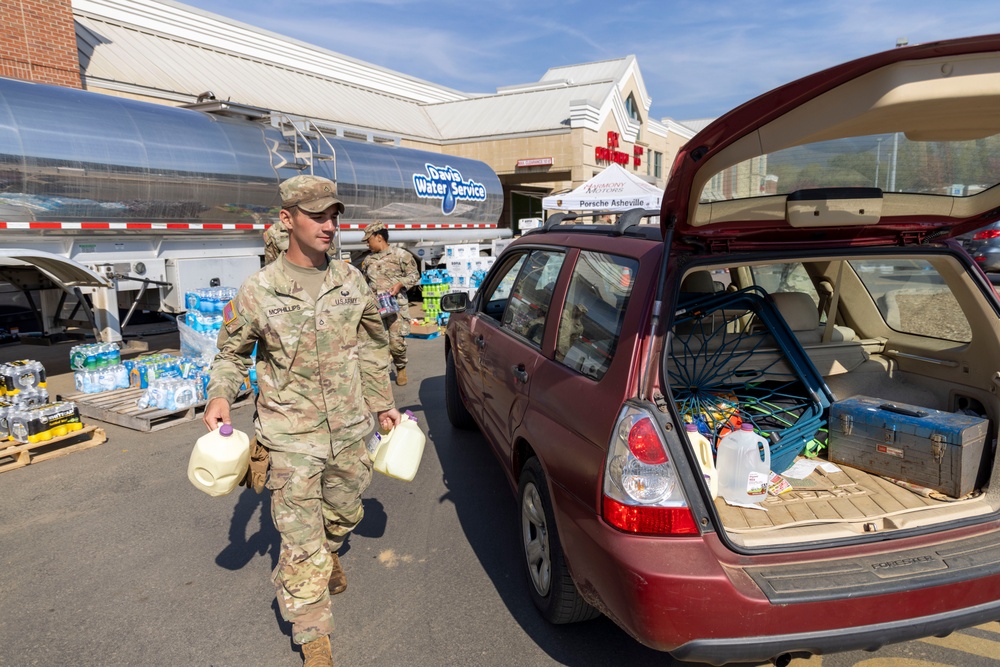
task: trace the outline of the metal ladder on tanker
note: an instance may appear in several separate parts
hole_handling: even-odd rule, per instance
[[[286,166],[305,172],[308,168],[308,174],[313,175],[315,161],[330,161],[332,180],[337,186],[337,173],[336,150],[327,136],[310,118],[294,117],[276,112],[271,118],[272,125],[278,129],[290,147],[295,161],[290,163],[281,156],[281,164],[276,165],[276,169]],[[341,234],[337,233],[334,238],[335,256],[341,256]],[[329,151],[323,151],[324,145]]]
[[[318,161],[327,161],[331,163],[332,180],[337,183],[336,149],[325,133],[311,119],[276,113],[271,116],[272,125],[278,129],[291,148],[294,162],[290,162],[280,155],[281,161],[275,168],[290,167],[314,175],[314,164]]]

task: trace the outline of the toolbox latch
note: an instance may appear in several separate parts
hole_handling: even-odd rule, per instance
[[[935,460],[939,466],[941,465],[946,451],[947,446],[943,435],[936,433],[931,436],[932,445],[931,448],[931,452]]]
[[[853,417],[850,413],[842,412],[839,414],[840,428],[841,432],[846,436],[850,436],[852,434],[853,426]]]

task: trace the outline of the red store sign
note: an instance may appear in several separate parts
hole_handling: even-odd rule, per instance
[[[599,146],[595,147],[595,158],[597,162],[610,162],[622,165],[629,165],[630,157],[627,153],[617,150],[619,143],[619,134],[613,131],[609,131],[607,137],[607,146]]]

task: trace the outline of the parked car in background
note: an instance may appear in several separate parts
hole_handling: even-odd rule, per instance
[[[480,429],[517,494],[526,588],[542,616],[557,624],[605,615],[642,643],[682,659],[713,663],[772,660],[784,665],[795,655],[869,649],[1000,619],[1000,469],[994,452],[1000,417],[999,297],[968,256],[947,239],[987,225],[1000,204],[1000,186],[957,194],[952,166],[983,167],[963,182],[999,182],[987,167],[1000,146],[1000,35],[900,48],[822,71],[749,102],[713,122],[680,150],[659,211],[627,211],[616,225],[577,224],[573,216],[558,215],[507,246],[472,300],[465,293],[446,294],[446,406],[454,426]],[[895,145],[893,191],[876,188],[876,150]],[[739,459],[725,459],[745,433],[755,444]]]
[[[963,245],[980,267],[987,272],[1000,272],[1000,221],[996,221],[968,235],[968,239],[963,241]]]

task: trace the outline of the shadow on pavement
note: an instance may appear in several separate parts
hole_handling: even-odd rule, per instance
[[[516,498],[490,446],[478,431],[459,431],[450,425],[442,397],[444,393],[444,377],[439,376],[426,379],[421,383],[419,391],[429,430],[428,436],[435,444],[447,490],[439,501],[453,503],[466,538],[510,613],[529,637],[557,663],[573,667],[603,664],[684,664],[675,661],[667,654],[642,646],[603,616],[585,623],[557,626],[550,624],[540,616],[530,600],[522,559]]]
[[[270,515],[270,495],[266,491],[259,494],[250,489],[243,489],[235,506],[229,532],[230,543],[216,556],[216,564],[228,570],[239,570],[246,566],[256,554],[262,556],[270,552],[272,569],[277,564],[280,547],[280,535],[274,527]],[[248,532],[256,517],[256,531],[248,536]]]

